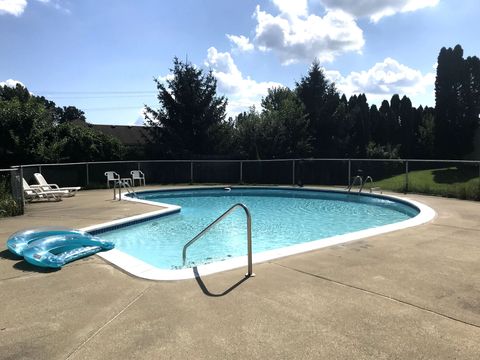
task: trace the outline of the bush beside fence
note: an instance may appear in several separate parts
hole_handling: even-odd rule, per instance
[[[18,169],[0,169],[0,218],[3,217],[14,216],[23,214],[24,210],[23,192],[21,180],[21,171]]]

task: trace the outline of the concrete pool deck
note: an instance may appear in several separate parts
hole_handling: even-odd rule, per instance
[[[417,195],[407,195],[411,199],[422,202],[436,210],[438,216],[428,224],[255,265],[256,277],[244,280],[244,268],[190,280],[157,282],[135,278],[117,269],[97,256],[77,261],[58,271],[41,271],[10,255],[5,246],[6,237],[19,229],[41,225],[64,225],[78,228],[159,209],[153,206],[131,202],[111,200],[112,192],[107,190],[80,191],[77,196],[58,203],[27,204],[25,216],[0,220],[0,359],[116,359],[121,358],[272,359],[417,359],[478,359],[480,352],[480,211],[480,203]]]

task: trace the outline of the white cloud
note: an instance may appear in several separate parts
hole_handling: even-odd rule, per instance
[[[306,17],[308,14],[308,4],[307,0],[271,0],[277,7],[281,12],[281,13],[293,18],[298,17]]]
[[[0,81],[0,86],[5,86],[13,88],[16,87],[17,84],[19,84],[24,87],[26,86],[21,82],[17,80],[9,79],[8,80],[1,82]]]
[[[137,119],[130,125],[139,126],[143,126],[145,121],[146,108],[144,107],[142,107],[138,112],[138,114]]]
[[[271,51],[278,55],[281,61],[285,65],[301,61],[310,62],[316,57],[322,62],[331,62],[344,53],[353,52],[361,53],[365,43],[363,32],[357,23],[357,18],[368,17],[374,22],[378,22],[381,18],[404,12],[411,12],[428,7],[435,7],[441,0],[320,0],[326,9],[323,17],[309,12],[308,0],[270,0],[278,10],[278,14],[274,15],[262,9],[257,5],[253,16],[256,20],[255,36],[252,41],[245,36],[227,35],[230,40],[236,45],[238,50],[256,48],[262,51]]]
[[[433,7],[437,5],[440,0],[320,0],[326,8],[332,10],[340,10],[350,14],[356,18],[365,17],[369,17],[372,22],[377,22],[384,17],[393,15],[397,13],[411,12],[428,7]]]
[[[264,11],[257,5],[254,15],[257,21],[255,43],[261,51],[274,51],[280,58],[283,64],[288,64],[304,60],[309,62],[316,58],[323,62],[331,62],[340,54],[353,51],[360,52],[364,45],[363,31],[358,26],[352,16],[340,10],[327,11],[326,15],[322,17],[312,14],[308,15],[308,10],[295,12],[289,8],[283,8],[279,6],[280,1],[274,1],[281,11],[280,15],[275,16]],[[285,11],[290,11],[287,17]]]
[[[207,58],[205,61],[205,65],[211,68],[217,80],[218,92],[224,94],[229,98],[227,111],[229,116],[233,116],[241,112],[246,111],[253,105],[260,107],[261,98],[267,95],[267,90],[272,87],[282,86],[282,84],[275,82],[258,82],[247,76],[245,78],[234,62],[233,58],[229,52],[218,52],[216,48],[210,47],[207,52]]]
[[[417,70],[408,67],[391,58],[386,58],[383,62],[377,63],[370,69],[358,72],[352,72],[344,77],[340,72],[333,70],[325,71],[326,76],[332,81],[336,83],[337,88],[348,96],[356,94],[365,93],[370,102],[377,103],[388,98],[394,94],[405,95],[412,97],[424,95],[429,95],[433,96],[433,90],[435,79],[435,75],[433,72],[424,74]]]
[[[161,82],[167,83],[166,82],[174,79],[174,75],[170,73],[171,74],[168,74],[164,76],[159,76],[157,79]]]
[[[0,0],[0,15],[4,14],[8,14],[16,16],[20,16],[24,11],[27,5],[27,1],[25,0]]]
[[[22,15],[25,10],[27,6],[27,0],[0,0],[0,15],[7,14],[13,15],[18,17],[18,16]],[[61,0],[36,0],[36,1],[47,5],[52,6],[56,9],[70,14],[70,10],[66,8],[61,4]]]
[[[234,50],[245,52],[254,50],[254,45],[250,42],[249,38],[246,37],[242,35],[238,36],[234,35],[226,34],[227,37],[235,46]]]

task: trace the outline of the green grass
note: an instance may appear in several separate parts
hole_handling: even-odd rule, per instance
[[[454,167],[413,171],[409,172],[408,177],[408,192],[410,192],[472,200],[480,200],[480,182],[479,178],[478,167],[474,166],[466,166],[464,167]],[[405,192],[406,178],[404,174],[374,182],[374,186],[378,186],[385,190],[389,190],[397,192]]]

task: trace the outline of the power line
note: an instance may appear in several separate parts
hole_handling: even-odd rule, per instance
[[[55,95],[118,95],[122,94],[129,95],[135,94],[139,95],[144,94],[155,94],[159,92],[157,91],[120,91],[44,91],[32,90],[32,92],[40,94]]]
[[[144,107],[138,106],[125,106],[121,107],[104,107],[80,109],[83,111],[90,111],[88,112],[95,111],[108,111],[117,110],[136,109],[140,110]]]
[[[51,95],[60,95],[55,97],[55,99],[99,99],[108,98],[112,99],[117,98],[126,98],[143,97],[147,95],[154,95],[158,94],[158,91],[135,90],[129,91],[60,91],[42,91],[34,90],[31,92],[42,95],[39,96]],[[81,110],[86,112],[105,111],[141,109],[145,106],[143,105],[129,106],[100,107],[90,108],[81,108]]]
[[[115,98],[126,98],[145,97],[146,94],[142,95],[141,94],[133,95],[126,95],[122,94],[116,95],[111,94],[113,95],[100,95],[96,96],[84,95],[74,96],[76,95],[68,96],[62,96],[64,95],[59,96],[55,96],[55,99],[95,99],[110,98],[114,99]]]

